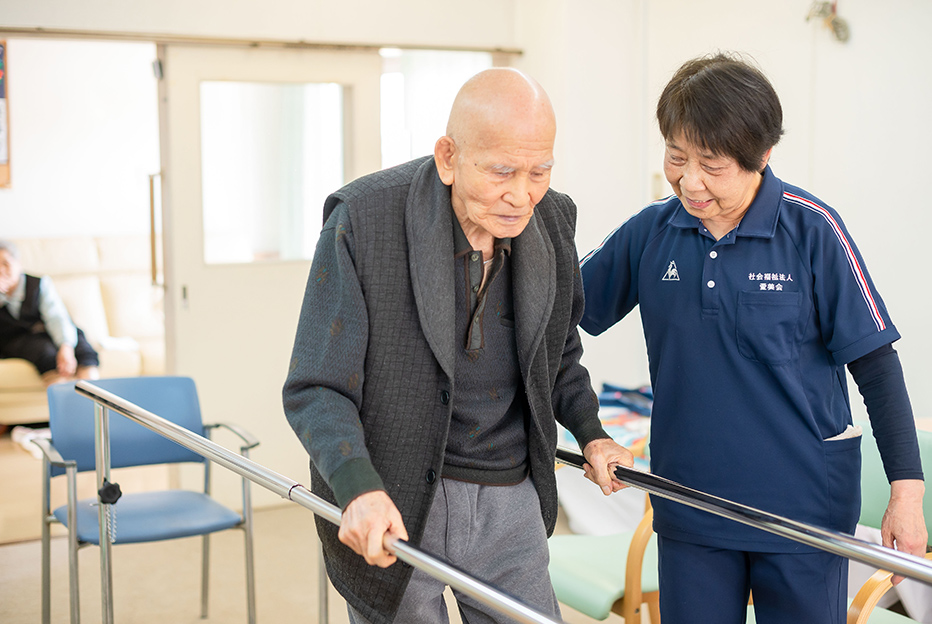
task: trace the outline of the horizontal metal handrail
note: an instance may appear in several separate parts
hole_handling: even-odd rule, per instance
[[[835,554],[932,585],[932,562],[922,558],[858,539],[853,536],[793,520],[705,493],[653,474],[618,465],[615,470],[615,477],[632,487],[723,517]],[[567,449],[557,448],[557,461],[581,469],[585,461],[584,455]]]
[[[341,509],[311,493],[305,486],[148,411],[87,381],[77,381],[76,392],[174,442],[311,511],[337,526],[341,524]],[[384,546],[400,559],[520,622],[531,624],[563,624],[561,620],[543,614],[501,591],[434,557],[403,540],[387,537]]]

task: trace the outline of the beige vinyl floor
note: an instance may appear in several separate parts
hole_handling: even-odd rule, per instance
[[[211,594],[208,620],[199,619],[200,545],[199,537],[148,544],[131,544],[113,547],[114,615],[117,624],[155,624],[238,623],[246,621],[245,579],[242,532],[229,531],[213,535],[211,546]],[[305,623],[310,624],[346,624],[348,620],[343,600],[331,586],[329,593],[329,617],[326,623],[319,622],[317,542],[311,513],[295,505],[257,510],[254,523],[257,620],[263,624]],[[0,440],[0,624],[35,624],[41,621],[40,504],[41,462],[12,442],[8,432]],[[81,615],[84,623],[101,622],[99,552],[94,546],[79,552]],[[60,530],[52,541],[52,623],[69,622],[67,544]],[[125,490],[131,481],[142,487],[159,487],[167,478],[163,472],[135,469],[119,476]],[[564,606],[563,617],[568,624],[590,623],[595,621]],[[79,488],[94,493],[93,474]],[[612,615],[604,622],[624,622],[622,618]],[[566,522],[559,522],[558,532],[567,532]],[[450,621],[461,622],[453,607]],[[53,491],[53,500],[62,500],[64,495]]]

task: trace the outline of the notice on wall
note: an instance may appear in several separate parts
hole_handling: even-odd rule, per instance
[[[7,50],[5,41],[0,40],[0,187],[7,187],[10,183],[9,150],[9,137],[8,94]]]
[[[6,98],[0,98],[0,164],[7,165],[9,161],[8,152],[7,127],[6,129],[7,107]]]

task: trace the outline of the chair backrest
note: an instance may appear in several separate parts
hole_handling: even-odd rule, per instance
[[[890,486],[885,473],[879,451],[870,428],[870,423],[866,421],[858,421],[864,431],[862,437],[861,452],[862,456],[861,483],[862,502],[859,524],[879,529],[890,497]],[[932,432],[917,430],[920,454],[924,471],[928,474],[932,469]],[[930,536],[932,536],[932,494],[927,494],[923,501],[923,509],[925,520]]]
[[[152,413],[200,435],[204,434],[196,388],[192,379],[185,377],[133,377],[96,380],[92,383]],[[52,443],[64,459],[76,461],[78,471],[95,470],[95,442],[94,401],[75,392],[75,382],[53,384],[47,389]],[[111,468],[157,464],[204,461],[203,457],[119,414],[110,412],[109,425]],[[55,470],[53,475],[62,474],[63,470]]]

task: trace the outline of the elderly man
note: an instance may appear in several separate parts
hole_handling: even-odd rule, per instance
[[[575,436],[589,463],[591,477],[607,495],[623,486],[610,475],[613,464],[632,465],[632,456],[604,433],[587,371],[580,364],[581,346],[576,326],[584,307],[574,242],[576,208],[569,198],[549,189],[556,123],[548,97],[537,83],[516,70],[497,68],[480,73],[464,85],[453,103],[446,134],[436,142],[434,155],[359,179],[333,194],[325,204],[325,223],[309,278],[283,398],[287,417],[310,456],[313,490],[344,508],[341,529],[317,521],[331,580],[347,601],[352,622],[445,622],[444,584],[395,561],[383,543],[387,536],[405,539],[546,612],[560,613],[547,573],[547,536],[553,529],[558,510],[553,465],[558,421]],[[467,596],[457,595],[459,609],[468,622],[508,621]]]
[[[41,278],[23,273],[17,248],[11,242],[0,240],[0,358],[19,358],[31,361],[47,385],[72,378],[95,379],[99,377],[97,353],[87,341],[82,331],[75,327],[64,304],[58,295],[50,278],[46,276]]]

